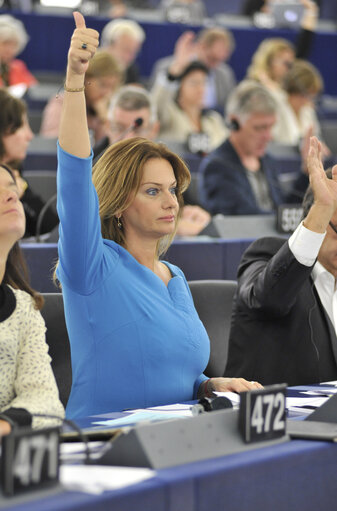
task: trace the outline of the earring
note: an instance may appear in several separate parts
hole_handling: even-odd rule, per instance
[[[120,218],[122,217],[117,217],[117,225],[119,229],[122,229],[122,224]]]

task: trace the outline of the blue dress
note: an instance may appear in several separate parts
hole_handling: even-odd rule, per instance
[[[195,398],[200,383],[207,378],[202,374],[208,362],[210,346],[208,335],[196,312],[188,285],[182,271],[174,265],[165,263],[170,269],[172,277],[167,286],[156,274],[141,264],[124,248],[112,241],[102,238],[97,195],[92,182],[92,158],[81,159],[67,153],[58,147],[58,211],[60,220],[59,263],[57,274],[62,286],[64,298],[65,312],[71,347],[73,384],[67,408],[67,417],[74,418],[113,411],[186,401]]]

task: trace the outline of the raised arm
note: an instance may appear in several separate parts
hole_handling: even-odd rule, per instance
[[[314,202],[307,216],[304,220],[303,225],[310,230],[320,233],[325,232],[331,219],[337,208],[337,164],[332,168],[332,179],[328,179],[324,171],[322,160],[322,150],[320,142],[315,137],[311,137],[307,163],[310,183],[314,196]]]
[[[84,91],[85,86],[90,86],[90,84],[85,84],[85,73],[88,67],[89,60],[94,56],[99,43],[99,35],[97,31],[86,27],[84,18],[80,12],[73,12],[76,28],[73,33],[68,54],[67,70],[65,84],[65,92],[59,132],[59,142],[62,149],[80,158],[85,158],[89,156],[91,151],[86,112],[86,105]]]

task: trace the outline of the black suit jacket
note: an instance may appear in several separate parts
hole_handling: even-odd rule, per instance
[[[260,382],[264,385],[285,382],[289,385],[297,385],[337,379],[337,338],[332,324],[321,303],[311,277],[312,268],[300,264],[290,251],[287,240],[278,238],[263,238],[254,242],[243,255],[238,269],[238,288],[233,309],[226,376],[239,376]]]

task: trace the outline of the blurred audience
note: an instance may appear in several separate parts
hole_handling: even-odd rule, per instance
[[[107,118],[110,101],[112,97],[123,81],[123,72],[120,65],[114,57],[108,51],[99,51],[91,61],[86,73],[85,82],[85,94],[87,109],[88,126],[91,134],[93,144],[97,142],[106,135],[109,128],[109,124]],[[59,128],[64,94],[62,93],[50,99],[44,110],[43,115],[40,132],[41,135],[47,137],[57,137]]]
[[[319,7],[320,1],[310,0],[298,0],[304,6],[303,14],[300,21],[300,26],[302,30],[314,31],[316,27],[319,14]],[[247,0],[243,6],[242,10],[242,14],[253,17],[253,20],[260,12],[267,16],[270,14],[270,5],[275,0]]]
[[[45,203],[41,197],[32,191],[28,184],[21,176],[20,171],[22,163],[25,158],[30,142],[34,136],[30,128],[27,117],[26,106],[22,100],[13,97],[3,88],[0,92],[0,164],[5,164],[10,167],[15,177],[20,199],[23,205],[26,217],[25,237],[32,236],[36,234],[37,223],[39,214]],[[44,216],[41,226],[40,233],[45,233],[50,231],[58,224],[58,217],[55,211],[50,207]]]
[[[131,83],[141,83],[141,75],[136,60],[138,54],[141,49],[142,45],[145,40],[145,33],[141,26],[134,20],[119,19],[110,21],[103,29],[101,39],[101,46],[115,58],[121,67],[125,75],[124,81],[126,84]]]
[[[192,31],[186,31],[177,39],[173,55],[159,60],[154,65],[149,83],[150,88],[154,84],[158,76],[166,74],[174,61],[179,64],[178,74],[185,68],[190,61],[197,60],[203,63],[209,70],[204,96],[204,107],[215,109],[223,114],[227,100],[229,94],[236,84],[236,79],[232,69],[226,62],[234,51],[235,43],[231,32],[223,27],[205,28],[199,32],[197,36]]]
[[[159,136],[166,141],[184,144],[187,150],[194,153],[205,154],[219,145],[228,135],[228,131],[224,124],[224,119],[218,112],[204,108],[204,101],[208,72],[208,68],[201,62],[193,60],[184,69],[178,59],[173,59],[166,75],[162,74],[158,76],[151,93],[156,106],[160,123]]]
[[[284,78],[291,67],[295,59],[295,49],[291,42],[282,38],[267,38],[262,41],[255,52],[252,57],[251,63],[247,70],[247,78],[256,80],[260,82],[274,93],[282,91]]]
[[[310,63],[306,61],[298,59],[293,64],[283,79],[283,84],[284,94],[279,94],[276,96],[277,104],[277,120],[273,130],[273,139],[281,144],[294,145],[300,145],[304,139],[309,140],[310,136],[315,135],[321,139],[321,131],[319,122],[315,108],[315,102],[318,96],[323,90],[323,80],[317,68]],[[322,143],[323,156],[329,156],[330,150]]]
[[[272,161],[266,153],[268,144],[272,138],[272,130],[276,121],[276,104],[274,98],[264,86],[253,80],[245,80],[239,84],[230,96],[227,107],[228,124],[231,130],[229,138],[219,147],[202,160],[200,168],[201,177],[200,184],[200,195],[204,206],[212,214],[242,215],[270,213],[280,204],[284,202],[300,202],[298,197],[308,184],[307,175],[300,174],[298,180],[295,184],[293,194],[285,198],[279,183],[277,170]]]
[[[202,23],[207,16],[207,12],[203,0],[161,0],[159,8],[162,10],[165,19],[171,22],[179,23],[192,24],[198,24]]]
[[[21,96],[27,88],[37,83],[35,77],[31,74],[26,65],[22,60],[14,58],[23,51],[27,44],[29,38],[22,22],[9,15],[0,15],[0,86],[7,87],[22,84],[25,86],[20,94]]]

